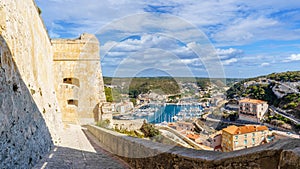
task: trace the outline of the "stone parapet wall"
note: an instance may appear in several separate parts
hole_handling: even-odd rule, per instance
[[[79,38],[75,39],[52,39],[51,42],[54,48],[54,58],[53,56],[54,61],[64,61],[71,60],[69,61],[88,60],[92,60],[100,62],[99,49],[100,47],[98,39],[93,35],[89,34],[82,34]]]
[[[226,153],[201,150],[196,150],[178,147],[174,147],[167,145],[156,143],[146,140],[130,137],[105,129],[96,126],[88,125],[87,129],[101,142],[105,149],[117,155],[128,163],[134,168],[152,168],[150,169],[159,168],[204,168],[229,168],[227,169],[236,168],[261,168],[265,169],[278,168],[284,168],[288,169],[293,168],[300,168],[300,140],[298,139],[280,140],[271,144],[267,144],[257,147]]]

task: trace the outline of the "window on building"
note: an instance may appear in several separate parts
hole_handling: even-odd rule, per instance
[[[235,135],[235,139],[238,139],[238,134],[236,137]]]
[[[69,99],[71,100],[67,100],[68,105],[71,105],[78,106],[78,100]]]
[[[245,134],[244,137],[247,138],[247,134]]]
[[[252,136],[255,137],[255,133],[252,133]]]
[[[238,141],[234,141],[235,148],[236,147],[238,146]]]
[[[252,144],[255,144],[255,138],[252,138]]]
[[[247,140],[244,140],[244,144],[247,145]]]
[[[79,79],[75,78],[64,78],[63,80],[63,84],[64,83],[75,85],[75,86],[80,87],[80,84]]]

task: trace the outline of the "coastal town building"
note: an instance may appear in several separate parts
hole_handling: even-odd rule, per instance
[[[268,128],[266,126],[252,125],[240,126],[236,126],[232,125],[227,127],[222,130],[222,148],[223,152],[227,152],[244,149],[244,148],[248,148],[260,145],[266,143],[267,143],[267,136],[269,132]]]
[[[181,131],[183,130],[188,131],[194,131],[194,125],[191,123],[190,122],[178,121],[177,124],[176,130]]]
[[[221,133],[223,132],[217,132],[217,133],[209,137],[208,142],[209,140],[209,145],[207,145],[215,150],[213,151],[219,151],[223,150],[221,149],[222,135]]]
[[[132,102],[120,102],[122,103],[117,103],[115,104],[115,108],[117,112],[122,114],[130,111],[134,108],[134,106]]]
[[[259,100],[246,98],[239,101],[239,116],[246,116],[250,117],[255,118],[258,120],[262,120],[262,119],[264,115],[268,110],[268,105],[266,101]]]
[[[186,135],[187,137],[193,141],[196,141],[194,142],[199,143],[197,140],[198,140],[199,137],[200,139],[200,135],[198,134],[190,133]]]
[[[213,151],[222,151],[221,140],[222,142],[222,131],[219,131],[213,134],[208,136],[203,135],[202,134],[200,138],[196,140],[196,142],[202,145],[204,145],[208,147],[212,148]]]

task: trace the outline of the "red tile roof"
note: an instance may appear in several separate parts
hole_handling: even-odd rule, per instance
[[[228,126],[228,127],[223,129],[222,131],[224,131],[233,135],[240,134],[253,133],[251,132],[259,131],[268,130],[268,127],[264,126],[254,125],[249,125],[237,127],[238,126],[231,125],[233,126]]]
[[[188,134],[187,137],[194,140],[200,137],[200,135],[194,134]]]
[[[238,102],[241,103],[248,103],[259,104],[268,103],[266,101],[253,99],[245,98],[247,99],[243,99]]]

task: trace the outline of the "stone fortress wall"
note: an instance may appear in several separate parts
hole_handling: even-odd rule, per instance
[[[0,112],[0,168],[30,168],[47,153],[48,153],[55,143],[59,143],[60,139],[60,132],[64,127],[63,122],[71,122],[79,124],[93,123],[99,117],[99,104],[105,101],[104,88],[100,65],[99,47],[99,43],[95,36],[86,34],[82,35],[79,39],[71,40],[50,40],[42,20],[39,15],[38,9],[33,0],[0,0],[0,7]]]
[[[59,108],[55,93],[52,63],[52,52],[50,40],[33,0],[0,0],[0,61],[0,126],[0,164],[1,168],[28,168],[33,165],[46,153],[51,149],[53,142],[57,142],[59,138],[58,134],[58,130],[62,128],[60,108]]]

